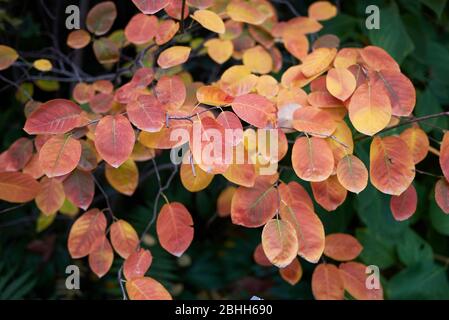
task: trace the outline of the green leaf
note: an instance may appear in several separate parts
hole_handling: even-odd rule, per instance
[[[402,240],[398,242],[397,247],[397,251],[400,261],[406,265],[409,266],[416,264],[423,261],[433,261],[433,251],[430,245],[416,233],[410,229],[405,232]]]
[[[435,12],[438,17],[439,18],[440,18],[445,6],[446,6],[447,0],[421,0],[419,1]]]
[[[449,236],[449,215],[444,213],[438,206],[434,200],[432,201],[431,199],[429,208],[430,212],[430,217],[431,223],[435,230],[444,235]]]
[[[395,264],[396,260],[395,255],[395,250],[394,243],[390,241],[386,238],[373,233],[368,229],[356,229],[356,236],[358,240],[359,240],[363,247],[360,257],[363,262],[368,265],[376,265],[380,267],[378,268],[384,269],[388,268]]]
[[[384,48],[400,65],[405,58],[414,50],[414,45],[410,37],[407,32],[401,19],[400,13],[396,3],[392,2],[390,6],[380,9],[380,29],[368,30],[369,37],[372,44]]]
[[[445,268],[437,265],[432,262],[427,261],[406,268],[399,273],[392,277],[388,283],[387,289],[388,299],[413,299],[417,300],[426,299],[449,299],[449,286]]]

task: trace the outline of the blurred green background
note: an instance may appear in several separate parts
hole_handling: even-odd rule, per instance
[[[145,242],[155,258],[148,274],[162,282],[177,299],[248,299],[254,295],[269,299],[311,299],[310,279],[314,266],[301,259],[304,272],[301,282],[292,287],[280,278],[277,269],[257,266],[251,256],[260,239],[261,229],[248,229],[232,225],[230,220],[216,217],[216,199],[228,182],[218,176],[204,192],[190,193],[184,189],[177,176],[167,193],[170,200],[183,202],[193,215],[195,226],[194,241],[185,255],[178,259],[163,251],[157,243],[153,227]],[[435,177],[417,175],[415,184],[419,197],[418,211],[409,221],[399,223],[393,219],[389,207],[389,197],[380,193],[370,186],[359,195],[349,194],[345,203],[334,212],[326,212],[316,203],[316,209],[325,225],[326,233],[343,232],[355,235],[364,246],[359,261],[380,266],[386,299],[449,299],[448,267],[449,263],[449,217],[438,208],[434,200]],[[383,47],[401,64],[401,69],[413,82],[417,91],[417,104],[414,115],[419,116],[449,110],[449,7],[446,0],[404,0],[390,1],[359,0],[355,1],[334,1],[341,11],[337,17],[325,23],[319,34],[334,34],[340,37],[342,47],[360,47],[371,44]],[[16,210],[0,213],[0,299],[117,299],[121,297],[116,273],[122,262],[116,255],[112,271],[100,280],[88,270],[87,259],[71,261],[66,248],[67,235],[73,219],[65,215],[58,215],[53,223],[43,231],[37,229],[37,218],[39,213],[34,205],[30,204]],[[23,52],[36,52],[43,48],[52,46],[52,36],[60,44],[62,52],[71,52],[64,43],[68,32],[63,26],[65,18],[65,7],[80,1],[0,0],[0,43],[9,45]],[[115,214],[129,221],[140,234],[150,218],[157,187],[156,176],[149,176],[132,198],[119,195],[107,187]],[[17,138],[26,135],[22,129],[24,122],[23,106],[16,97],[16,88],[10,86],[0,80],[0,151],[4,150]],[[195,80],[207,81],[211,70],[220,75],[221,69],[205,57],[193,61],[188,67]],[[422,128],[431,136],[431,145],[437,148],[442,136],[442,129],[448,129],[448,118],[438,118],[423,123]],[[69,291],[65,289],[65,267],[70,264],[78,264],[82,270],[81,290]],[[69,97],[71,84],[60,84],[56,90],[46,91],[34,84],[34,98],[43,101],[58,97]],[[95,62],[90,47],[80,55],[70,57],[91,74],[106,72]],[[381,29],[369,31],[365,28],[365,8],[370,4],[379,5],[381,17]],[[123,28],[131,16],[137,12],[131,1],[117,1],[119,16],[113,28]],[[430,153],[424,162],[419,164],[418,169],[439,174],[438,158]],[[368,165],[369,138],[357,145],[355,152]],[[282,21],[291,18],[292,14],[286,5],[273,0]],[[309,1],[289,1],[302,15],[306,15]],[[284,170],[281,178],[285,181],[298,180],[292,171]],[[12,70],[7,70],[2,76],[17,80],[18,75]],[[82,1],[81,8],[88,8],[100,1]],[[140,174],[151,169],[151,163],[140,165]],[[97,176],[103,186],[107,185],[100,169]],[[285,58],[283,71],[292,63],[291,58]],[[169,160],[165,154],[156,160],[161,164]],[[0,203],[0,210],[11,207],[8,203]],[[170,172],[164,171],[161,176],[164,182]],[[101,208],[105,206],[104,201],[99,199],[97,205]],[[46,12],[42,3],[51,11]],[[281,164],[289,165],[288,159]],[[82,20],[87,11],[82,11]]]

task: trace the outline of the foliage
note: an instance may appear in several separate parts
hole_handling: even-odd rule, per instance
[[[53,43],[52,54],[42,51],[32,55],[6,44],[0,45],[0,70],[23,72],[23,77],[14,81],[2,75],[0,79],[16,89],[15,102],[24,105],[26,137],[9,138],[7,148],[0,155],[0,200],[20,205],[5,210],[18,210],[25,220],[37,221],[36,230],[11,231],[11,237],[36,237],[26,247],[41,254],[46,263],[56,249],[60,257],[59,266],[83,258],[97,278],[113,289],[102,296],[136,299],[160,299],[233,296],[246,299],[251,294],[277,298],[362,299],[449,298],[446,255],[449,245],[449,134],[446,130],[448,113],[441,106],[449,104],[447,73],[448,36],[437,31],[449,18],[444,11],[445,1],[376,1],[381,9],[381,30],[365,30],[364,23],[366,0],[342,8],[323,0],[298,9],[289,1],[246,0],[169,0],[159,1],[131,0],[133,14],[120,29],[114,30],[122,12],[113,1],[98,2],[85,14],[85,29],[68,32],[65,40],[69,54],[92,50],[89,64],[97,63],[95,77],[88,74]],[[30,271],[8,268],[0,264],[0,285],[5,298],[25,298],[38,283]],[[375,265],[381,269],[381,287],[367,288],[366,265]],[[424,7],[434,24],[418,15]],[[182,163],[172,161],[178,151],[183,150]],[[243,162],[226,156],[244,152]],[[67,231],[58,219],[74,221]],[[47,92],[41,103],[34,92]],[[268,147],[255,137],[263,136],[269,140]],[[66,230],[55,239],[58,228]],[[424,34],[413,31],[417,24]]]

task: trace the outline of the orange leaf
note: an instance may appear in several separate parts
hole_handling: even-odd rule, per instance
[[[161,246],[170,253],[178,257],[180,257],[185,252],[192,242],[194,234],[193,223],[192,217],[184,205],[178,202],[174,202],[169,204],[165,204],[162,208],[158,216],[156,224],[156,230]]]
[[[334,160],[332,152],[328,144],[324,139],[313,137],[310,138],[306,137],[300,137],[295,142],[292,151],[292,165],[295,172],[301,179],[308,181],[324,181],[332,174],[334,167]]]
[[[120,219],[112,224],[110,227],[110,236],[112,245],[115,250],[122,258],[127,259],[136,249],[139,242],[138,236],[134,228],[129,223],[125,221]]]
[[[8,202],[17,203],[24,203],[32,200],[36,197],[40,190],[40,184],[34,179],[29,175],[25,173],[15,172],[0,172],[0,199]]]
[[[328,211],[334,211],[343,203],[346,198],[347,194],[347,190],[340,184],[336,175],[334,175],[323,181],[317,182],[311,182],[312,191],[316,201],[319,204]]]
[[[416,92],[414,87],[411,81],[404,75],[400,72],[392,70],[380,70],[377,74],[384,85],[390,99],[392,108],[392,114],[396,116],[409,116],[412,112],[416,103]]]
[[[166,69],[182,64],[187,61],[190,53],[191,49],[190,47],[180,46],[173,46],[164,50],[159,56],[157,62],[162,69]]]
[[[322,263],[318,265],[315,269],[313,273],[311,282],[313,294],[316,300],[344,300],[344,286],[342,278],[340,276],[339,270],[335,265]]]
[[[308,9],[308,14],[309,18],[315,19],[319,21],[329,20],[337,15],[337,10],[336,6],[331,3],[327,1],[317,1],[310,5]]]
[[[158,26],[158,20],[156,16],[149,16],[139,13],[133,16],[125,28],[124,33],[128,41],[134,44],[138,45],[147,43],[153,39],[156,34]]]
[[[87,210],[92,203],[95,191],[95,184],[91,173],[82,171],[77,169],[63,182],[64,192],[68,200],[69,200],[75,205],[83,210]]]
[[[350,192],[359,193],[365,189],[367,185],[368,181],[368,172],[363,162],[358,158],[353,155],[347,155],[340,160],[337,167],[337,176],[340,183],[345,188]]]
[[[201,167],[196,164],[191,165],[190,163],[181,163],[180,175],[181,181],[183,185],[188,191],[193,192],[197,192],[207,188],[214,178],[214,174],[208,173],[204,171]],[[193,165],[194,169],[191,169]]]
[[[40,191],[36,197],[35,201],[38,208],[47,216],[55,214],[64,204],[65,196],[63,185],[60,181],[55,178],[50,178],[44,177],[40,182]]]
[[[106,1],[98,4],[92,8],[89,12],[87,16],[86,22],[87,28],[90,32],[98,36],[106,34],[111,28],[117,16],[117,12],[116,5],[111,1]]]
[[[398,137],[392,136],[383,138],[375,137],[372,142],[370,149],[370,173],[371,183],[379,190],[384,193],[394,195],[400,195],[410,186],[415,176],[415,168],[411,153],[404,141]]]
[[[265,128],[275,119],[276,115],[276,107],[271,101],[264,97],[257,94],[248,94],[236,97],[232,103],[231,103],[233,111],[243,120],[259,128]]]
[[[151,95],[141,95],[135,100],[130,102],[127,106],[127,113],[130,121],[138,128],[144,131],[151,132],[159,132],[165,124],[166,120],[166,112],[164,107],[158,100],[155,96]]]
[[[335,233],[326,236],[325,241],[325,245],[324,254],[329,257],[335,260],[340,261],[347,261],[355,259],[359,256],[363,248],[357,239],[352,236],[348,234],[339,233]]]
[[[134,279],[143,277],[150,267],[152,263],[153,258],[151,252],[140,247],[139,250],[134,252],[125,260],[124,264],[123,271],[125,278],[129,281]]]
[[[54,99],[56,100],[51,100],[41,105],[33,112],[30,115],[27,119],[24,129],[28,134],[58,134],[65,133],[77,127],[80,123],[80,115],[82,111],[79,106],[69,100],[61,99]]]
[[[443,173],[446,180],[449,180],[449,132],[446,132],[443,137],[443,139],[441,143],[440,152],[439,162]]]
[[[186,88],[182,80],[179,76],[162,76],[159,80],[155,88],[155,94],[160,103],[164,104],[164,109],[170,109],[175,110],[180,108],[184,103],[186,99]]]
[[[322,137],[325,136],[330,136],[335,131],[337,124],[329,113],[325,111],[318,108],[312,107],[302,107],[294,112],[293,117],[293,125],[296,130],[314,135],[314,134]]]
[[[251,74],[251,70],[247,66],[241,65],[236,65],[231,67],[224,72],[221,77],[220,83],[220,87],[228,94],[234,97],[238,96],[245,95],[251,92],[257,84],[258,79],[256,75]]]
[[[366,83],[357,88],[350,100],[348,108],[349,112],[349,118],[356,129],[360,132],[371,136],[377,133],[386,127],[390,121],[392,113],[390,100],[386,91],[381,81],[376,81],[374,84]]]
[[[411,184],[404,192],[397,196],[393,195],[390,200],[390,208],[396,221],[403,221],[409,219],[415,212],[417,208],[417,193],[415,187]]]
[[[58,135],[51,138],[45,143],[39,152],[39,159],[40,165],[46,175],[51,178],[65,175],[73,171],[77,166],[80,160],[82,148],[79,141],[69,136]]]
[[[114,168],[106,164],[105,175],[107,180],[114,189],[123,194],[129,196],[133,195],[138,185],[139,179],[139,174],[138,169],[136,163],[130,158],[117,168]]]
[[[298,259],[299,258],[295,258],[289,265],[284,268],[279,269],[280,276],[288,283],[293,286],[295,285],[301,280],[303,272],[301,265]]]
[[[92,245],[89,255],[88,259],[89,265],[92,271],[100,278],[104,276],[110,269],[112,265],[114,257],[113,249],[105,235],[96,239]]]
[[[8,68],[17,60],[19,56],[16,50],[8,46],[2,45],[0,45],[0,71],[4,70]]]
[[[444,213],[449,214],[449,184],[445,178],[442,178],[437,181],[435,188],[435,198],[436,202],[441,209]]]
[[[119,114],[114,116],[109,115],[102,118],[96,127],[95,132],[95,146],[100,156],[109,164],[116,169],[125,162],[131,155],[135,141],[135,133],[128,119]]]
[[[343,280],[345,290],[354,298],[360,300],[383,300],[383,291],[382,287],[379,289],[368,289],[366,285],[367,276],[366,271],[366,266],[360,263],[354,262],[348,262],[346,263],[342,263],[339,267],[340,275]]]
[[[276,266],[280,268],[283,268],[287,266],[296,258],[298,251],[298,241],[295,229],[288,221],[274,219],[267,222],[262,231],[262,243],[263,249],[269,261]]]
[[[126,289],[130,300],[172,300],[170,293],[157,281],[149,277],[144,277],[142,278],[137,278],[126,282]]]
[[[68,238],[68,249],[72,259],[81,258],[88,255],[91,251],[94,242],[98,239],[104,237],[107,222],[103,213],[97,209],[91,209],[78,218],[72,226]]]
[[[231,211],[231,216],[233,224],[241,225],[250,228],[256,228],[264,225],[271,219],[273,218],[278,208],[278,197],[277,192],[272,183],[262,176],[257,178],[253,188],[239,187],[235,193],[232,200]]]
[[[426,133],[422,129],[417,126],[415,126],[405,130],[400,134],[400,138],[405,141],[409,149],[412,153],[414,162],[416,164],[424,160],[428,153],[430,144],[429,139]]]
[[[281,200],[280,214],[282,219],[290,222],[295,229],[298,239],[298,254],[309,262],[316,263],[320,258],[323,252],[325,243],[324,242],[324,228],[322,223],[318,216],[314,213],[312,204],[309,196],[305,194],[305,190],[298,184],[294,182],[290,182],[288,186],[284,184],[279,184],[279,193]]]
[[[233,97],[229,96],[229,95],[219,88],[214,86],[202,86],[197,90],[196,95],[198,102],[201,103],[213,106],[222,106],[229,105],[233,101]]]
[[[253,258],[258,265],[266,267],[270,267],[274,265],[268,260],[268,259],[263,250],[262,244],[259,244],[254,251],[253,256]]]
[[[368,46],[358,51],[363,60],[368,67],[376,71],[385,70],[390,70],[400,72],[400,68],[397,62],[383,49],[379,47],[373,46]]]
[[[82,30],[75,30],[71,32],[68,36],[67,41],[67,45],[71,48],[76,49],[80,49],[85,47],[90,43],[91,39],[91,37],[89,33],[84,30],[80,29]]]
[[[347,68],[351,66],[356,64],[359,56],[359,49],[355,48],[343,48],[338,52],[336,58],[335,56],[334,64],[335,68]]]
[[[171,0],[132,0],[133,2],[142,13],[147,14],[154,14],[165,8],[165,7],[169,5],[170,1]]]
[[[336,55],[337,51],[335,48],[318,48],[304,58],[303,63],[301,66],[301,72],[307,77],[311,77],[315,75],[319,74],[325,71],[331,64],[333,60]]]
[[[196,20],[197,22],[205,28],[209,30],[217,33],[222,34],[225,32],[225,26],[222,19],[215,12],[208,10],[200,9],[202,10],[197,10],[191,15],[192,19]]]
[[[174,21],[170,19],[165,19],[160,22],[157,29],[155,37],[155,41],[157,45],[161,45],[166,43],[172,39],[175,36],[179,29],[179,23]]]
[[[227,133],[232,134],[232,143],[228,143],[233,146],[237,146],[242,140],[243,142],[243,127],[241,122],[239,118],[233,113],[228,111],[223,111],[225,112],[221,112],[217,118],[217,122],[222,125],[225,130],[226,130],[225,135],[227,131]]]
[[[309,42],[306,36],[302,34],[299,34],[295,29],[295,32],[284,32],[282,35],[284,45],[287,51],[292,54],[296,58],[302,60],[307,56],[309,49]]]
[[[326,78],[326,86],[329,91],[332,95],[340,100],[344,101],[350,97],[356,88],[356,80],[354,76],[348,69],[342,68],[333,68],[328,71]]]

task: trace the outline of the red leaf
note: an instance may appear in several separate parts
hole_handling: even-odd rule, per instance
[[[271,101],[264,97],[257,94],[247,94],[236,97],[231,104],[234,111],[241,119],[259,128],[264,128],[266,127],[275,120],[277,111],[275,105]]]
[[[93,243],[98,239],[104,237],[107,222],[103,212],[97,209],[93,209],[88,211],[75,221],[71,228],[68,239],[68,249],[72,259],[81,258],[88,255],[91,252]]]
[[[55,136],[50,139],[44,144],[39,153],[39,159],[40,165],[44,172],[49,177],[57,177],[65,175],[73,171],[77,166],[81,157],[81,145],[79,141],[69,136],[64,136]]]
[[[95,191],[95,184],[91,173],[79,170],[75,170],[63,183],[65,194],[68,200],[69,200],[78,207],[86,211],[92,203]]]
[[[403,221],[409,219],[415,212],[417,208],[417,201],[418,203],[417,193],[415,188],[412,183],[403,193],[397,196],[393,195],[390,200],[390,208],[393,214],[394,219],[397,221]]]
[[[135,133],[128,119],[122,115],[117,115],[113,116],[109,115],[100,120],[95,131],[95,145],[97,150],[100,155],[107,163],[116,168],[117,168],[129,158],[133,149],[135,141]]]
[[[175,202],[174,203],[166,204],[162,207],[157,219],[156,228],[157,233],[161,246],[166,250],[175,256],[180,257],[185,252],[192,242],[194,233],[192,217],[186,208],[181,203]]]
[[[92,245],[91,251],[88,259],[89,265],[92,271],[100,278],[104,276],[110,269],[113,263],[114,255],[112,248],[106,236],[103,236],[96,239]]]
[[[45,215],[53,215],[64,205],[65,195],[63,187],[62,182],[54,178],[50,178],[44,177],[40,182],[41,186],[40,191],[35,200],[38,207]]]
[[[139,248],[139,250],[134,252],[125,260],[124,265],[123,271],[125,278],[129,281],[134,279],[143,277],[150,267],[151,266],[153,257],[150,251],[145,249]]]
[[[130,102],[127,106],[127,111],[129,119],[136,127],[144,131],[151,132],[158,132],[162,129],[165,124],[166,120],[166,111],[164,107],[158,100],[155,96],[151,95],[142,95],[136,100]]]
[[[110,236],[113,247],[115,250],[122,258],[127,259],[136,249],[139,242],[138,236],[136,232],[132,226],[127,222],[123,220],[118,220],[111,225],[110,230]]]
[[[33,112],[29,116],[25,124],[24,130],[29,134],[60,134],[65,133],[77,127],[80,123],[80,114],[82,111],[80,107],[71,101],[63,99],[56,99],[47,102],[41,105]]]

